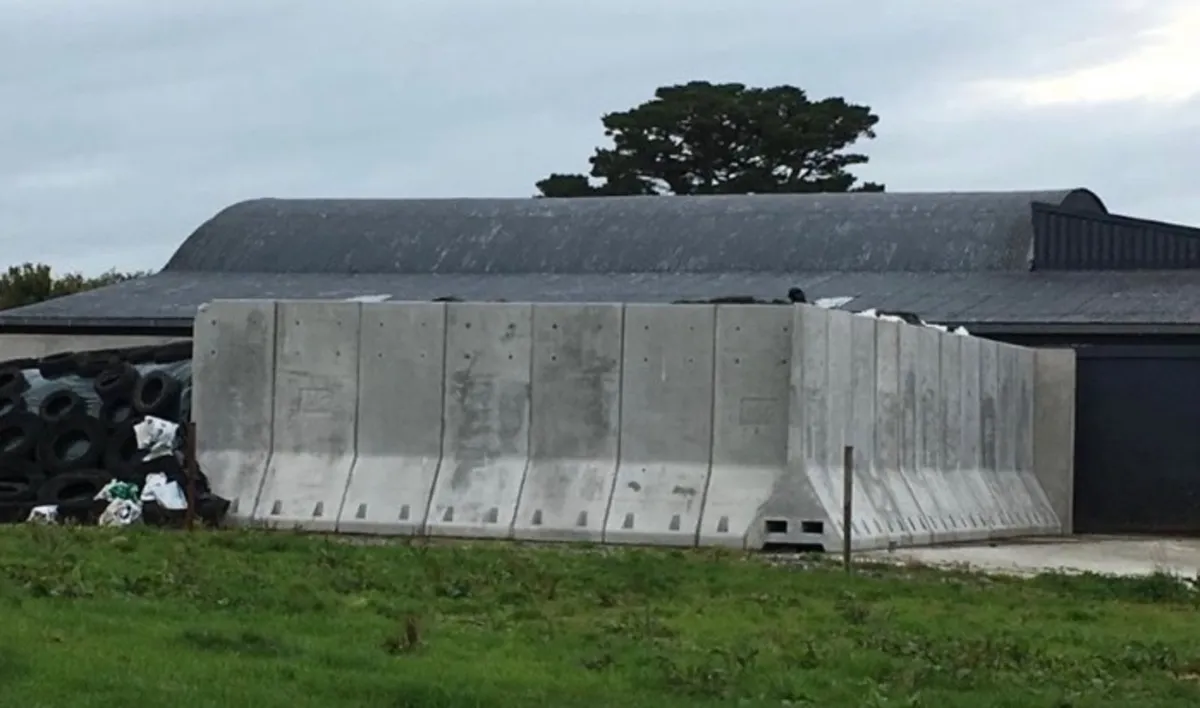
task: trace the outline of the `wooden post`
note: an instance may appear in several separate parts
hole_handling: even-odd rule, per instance
[[[843,450],[843,504],[842,515],[843,537],[843,566],[846,571],[850,573],[852,566],[851,556],[852,506],[853,478],[853,446],[846,445]]]
[[[188,531],[193,530],[195,513],[195,481],[197,477],[196,442],[196,427],[194,422],[187,422],[184,455],[184,468],[186,479],[186,488],[187,504],[185,512],[185,526]]]

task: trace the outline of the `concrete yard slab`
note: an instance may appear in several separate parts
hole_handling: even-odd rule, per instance
[[[858,559],[892,561],[899,563],[915,563],[937,567],[954,566],[967,567],[983,571],[1030,575],[1051,571],[1133,576],[1165,572],[1189,578],[1200,576],[1200,539],[1088,536],[1075,538],[1038,538],[1011,542],[875,551],[858,554]]]

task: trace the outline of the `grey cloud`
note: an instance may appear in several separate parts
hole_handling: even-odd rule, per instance
[[[997,112],[955,121],[943,106],[967,81],[1042,73],[1082,65],[1127,49],[1129,33],[1154,24],[1169,3],[1150,4],[1131,16],[1126,2],[1094,0],[976,0],[966,3],[919,0],[818,1],[616,0],[604,3],[554,3],[543,0],[445,0],[441,2],[269,0],[186,3],[115,0],[96,5],[0,0],[0,92],[8,109],[0,117],[0,242],[9,260],[38,259],[64,268],[157,268],[196,224],[232,201],[259,196],[523,196],[548,171],[582,170],[593,147],[602,140],[599,115],[641,102],[660,84],[703,78],[760,84],[788,83],[870,104],[882,115],[879,140],[864,147],[874,160],[863,176],[886,180],[892,188],[1024,187],[1078,183],[1096,187],[1111,203],[1170,208],[1155,200],[1169,166],[1137,179],[1103,165],[1123,150],[1150,156],[1179,141],[1183,125],[1154,121],[1124,136],[1104,132],[1124,122],[1122,108]]]

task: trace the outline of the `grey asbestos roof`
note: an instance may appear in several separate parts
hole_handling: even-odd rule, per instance
[[[933,193],[877,193],[551,199],[299,200],[259,199],[229,206],[195,231],[165,266],[167,271],[352,274],[684,273],[840,271],[966,271],[1028,269],[1033,239],[1032,203],[1041,203],[1104,212],[1104,205],[1090,191],[1078,189],[1031,192]]]
[[[1034,204],[1048,204],[1079,212],[1107,214],[1102,202],[1087,189],[1030,192],[914,194],[849,194],[587,199],[325,200],[256,200],[231,206],[197,229],[158,275],[0,313],[0,327],[188,327],[203,302],[231,298],[427,300],[452,296],[467,300],[668,302],[736,295],[774,299],[798,285],[811,297],[852,297],[847,309],[884,308],[913,311],[931,321],[972,325],[1200,324],[1200,271],[1030,272]]]
[[[886,308],[913,311],[930,321],[971,325],[985,324],[1200,324],[1200,273],[1179,270],[1154,272],[1017,272],[935,273],[818,272],[787,274],[751,274],[483,275],[364,275],[195,273],[169,272],[0,314],[0,325],[54,325],[88,327],[189,327],[199,305],[212,300],[232,298],[428,300],[452,295],[463,299],[556,302],[616,301],[635,302],[665,302],[730,295],[750,295],[767,299],[784,297],[791,286],[803,287],[810,299],[821,297],[853,297],[846,309]]]

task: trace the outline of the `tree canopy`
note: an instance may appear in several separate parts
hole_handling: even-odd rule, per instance
[[[872,139],[879,119],[868,106],[849,103],[840,96],[811,101],[805,91],[790,85],[751,89],[741,83],[694,82],[658,88],[654,98],[629,110],[605,114],[601,120],[612,147],[598,148],[590,159],[591,175],[555,173],[535,184],[542,197],[565,197],[674,194],[678,195],[884,191],[884,185],[860,182],[847,168],[868,163],[867,155],[846,151],[860,139]]]
[[[0,277],[0,310],[24,306],[63,296],[97,288],[143,276],[148,274],[143,272],[121,273],[114,269],[95,277],[86,277],[78,273],[69,273],[55,277],[49,265],[29,263],[25,263],[19,266],[11,266]]]

